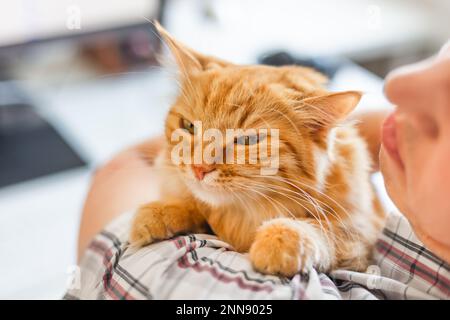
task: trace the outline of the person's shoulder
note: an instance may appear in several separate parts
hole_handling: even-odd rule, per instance
[[[412,289],[437,298],[446,299],[450,298],[450,265],[438,257],[421,242],[416,235],[407,219],[400,212],[391,212],[388,216],[385,227],[379,237],[375,247],[374,256],[376,263],[380,269],[381,276],[387,277],[405,284],[412,293]]]

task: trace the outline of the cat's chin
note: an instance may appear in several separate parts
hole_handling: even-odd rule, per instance
[[[218,190],[206,190],[203,188],[197,188],[194,190],[192,190],[192,192],[196,198],[213,206],[217,207],[229,204],[232,200],[232,197],[224,191]]]
[[[211,185],[203,185],[200,183],[193,183],[188,185],[189,186],[193,195],[198,199],[212,206],[219,206],[226,205],[231,203],[233,197],[227,192],[223,188],[210,186]]]

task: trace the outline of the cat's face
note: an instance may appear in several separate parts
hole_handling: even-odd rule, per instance
[[[359,100],[359,92],[328,94],[321,86],[326,78],[311,69],[296,67],[238,66],[214,58],[201,55],[183,46],[161,29],[160,32],[169,46],[180,68],[180,93],[169,113],[166,123],[166,132],[171,160],[181,178],[196,197],[212,205],[220,205],[238,201],[241,205],[273,192],[280,192],[279,185],[290,186],[289,178],[301,178],[304,184],[312,186],[318,182],[317,175],[318,163],[326,157],[327,137],[330,128],[353,108]],[[183,150],[185,154],[180,156],[180,141],[189,146]],[[212,132],[216,135],[212,139],[208,133]]]

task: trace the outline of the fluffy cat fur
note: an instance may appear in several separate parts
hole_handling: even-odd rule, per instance
[[[158,30],[174,56],[180,72],[180,92],[167,117],[165,129],[166,141],[164,149],[154,161],[161,175],[161,196],[159,201],[146,204],[139,209],[133,221],[129,240],[131,245],[141,246],[185,232],[206,232],[210,229],[221,239],[229,243],[239,252],[249,252],[249,257],[255,269],[263,273],[289,276],[312,267],[322,271],[338,268],[366,270],[372,246],[383,223],[384,214],[370,182],[370,159],[365,143],[351,123],[343,121],[360,101],[360,93],[355,91],[331,93],[324,88],[325,77],[312,69],[296,66],[274,67],[258,65],[241,66],[198,53],[178,42],[157,24]],[[260,166],[247,164],[224,164],[202,165],[202,179],[197,179],[192,165],[172,163],[170,155],[174,144],[170,140],[171,134],[184,119],[191,122],[202,121],[204,128],[280,128],[279,169],[275,176],[260,176]]]

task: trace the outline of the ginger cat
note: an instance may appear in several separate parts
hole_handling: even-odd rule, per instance
[[[139,209],[132,224],[129,243],[138,247],[182,233],[193,232],[207,232],[208,227],[221,239],[229,243],[239,252],[249,252],[249,257],[255,269],[263,273],[290,276],[313,267],[325,272],[335,268],[345,268],[361,271],[367,267],[371,249],[383,224],[384,214],[370,182],[370,159],[365,143],[353,126],[343,121],[359,102],[361,93],[354,91],[331,93],[324,88],[325,77],[312,69],[297,66],[277,67],[257,65],[241,66],[195,52],[178,42],[157,24],[158,30],[174,56],[180,72],[180,92],[167,117],[165,129],[166,144],[162,152],[155,158],[155,164],[162,177],[160,201],[149,203]],[[272,175],[261,174],[261,164],[213,163],[188,164],[182,161],[175,164],[172,157],[176,143],[171,138],[174,131],[179,130],[192,137],[191,152],[201,139],[194,125],[194,121],[201,121],[203,128],[216,128],[224,133],[227,128],[279,128],[278,171]],[[230,142],[248,154],[251,148],[256,148],[265,140],[276,141],[269,135],[264,137],[242,136]]]

